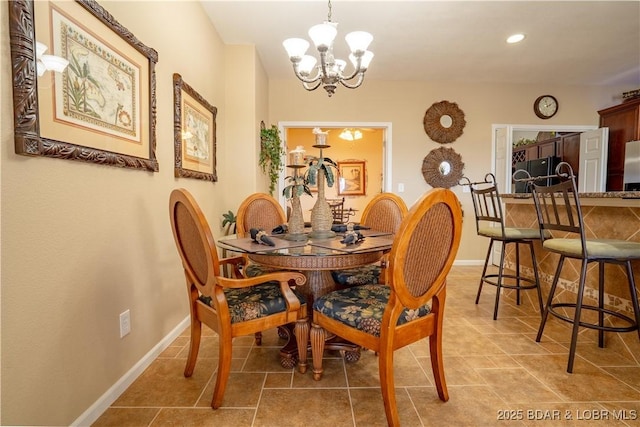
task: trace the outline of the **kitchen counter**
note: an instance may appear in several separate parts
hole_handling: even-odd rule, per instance
[[[640,191],[628,191],[626,192],[579,193],[585,225],[589,237],[603,239],[610,238],[640,242],[640,234],[636,231],[640,230]],[[506,225],[512,227],[537,227],[537,217],[533,201],[530,194],[519,193],[501,195],[505,205]],[[608,266],[605,270],[606,300],[611,309],[622,312],[633,313],[626,279],[620,280],[620,266]],[[538,268],[543,286],[543,294],[547,294],[558,260],[558,255],[543,250],[540,244],[536,241],[534,248],[538,262]],[[559,286],[567,292],[575,292],[579,277],[580,265],[577,260],[567,259],[561,275]],[[597,296],[597,267],[591,266],[588,275],[586,295],[590,297]],[[636,278],[640,277],[640,259],[631,263]],[[507,253],[507,265],[514,269],[515,262],[513,253]]]
[[[640,191],[616,191],[612,192],[580,193],[579,194],[581,205],[586,206],[607,206],[630,207],[640,207]],[[505,203],[533,203],[530,193],[510,193],[508,194],[501,194],[501,196],[504,200]]]

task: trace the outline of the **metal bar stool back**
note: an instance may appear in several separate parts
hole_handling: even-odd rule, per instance
[[[557,166],[555,175],[549,177],[562,182],[548,186],[538,185],[533,178],[518,179],[514,173],[514,180],[528,180],[532,186],[532,193],[545,250],[559,254],[560,256],[538,332],[536,341],[540,343],[549,313],[573,325],[567,370],[570,374],[573,370],[579,326],[598,330],[598,346],[604,348],[604,332],[629,332],[637,330],[640,338],[640,312],[632,268],[630,261],[640,259],[640,243],[622,240],[586,238],[583,216],[575,177],[569,164],[563,162]],[[633,318],[605,307],[604,284],[604,263],[611,263],[625,266],[633,309]],[[558,302],[558,297],[554,300],[560,275],[566,258],[581,260],[580,277],[577,291],[576,302]],[[599,263],[598,298],[598,306],[583,303],[588,265],[591,261]],[[597,323],[592,323],[582,318],[583,309],[597,313]]]
[[[543,310],[543,305],[535,256],[533,242],[540,239],[539,229],[506,227],[500,195],[494,174],[488,173],[482,182],[471,182],[467,177],[463,177],[460,184],[470,186],[476,221],[476,227],[478,235],[490,238],[490,243],[488,248],[475,303],[478,305],[484,282],[497,287],[495,301],[493,319],[497,319],[500,298],[502,289],[515,289],[517,306],[521,304],[521,290],[536,289],[538,304],[541,314]],[[520,247],[521,243],[529,247],[534,278],[525,276],[521,273],[520,264]],[[495,241],[501,242],[502,248],[497,274],[487,274],[489,262]],[[504,273],[507,245],[515,242],[515,274]]]

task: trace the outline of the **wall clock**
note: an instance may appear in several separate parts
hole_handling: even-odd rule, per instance
[[[459,109],[457,104],[446,101],[441,101],[432,105],[426,112],[423,121],[425,131],[432,140],[439,143],[450,143],[456,140],[463,133],[463,129],[466,124],[463,111]]]
[[[537,98],[534,102],[533,108],[536,116],[542,119],[548,119],[552,117],[557,113],[559,106],[557,99],[551,95],[542,95]]]

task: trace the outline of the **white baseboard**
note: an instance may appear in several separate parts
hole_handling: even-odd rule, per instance
[[[93,424],[109,407],[143,372],[185,329],[189,324],[189,315],[183,320],[176,327],[157,344],[105,393],[79,417],[70,426],[87,426]]]
[[[185,329],[189,324],[189,316],[179,323],[176,327],[157,344],[105,393],[81,415],[70,426],[85,426],[93,424],[110,406],[143,372]],[[484,260],[456,260],[453,266],[469,266],[484,265]]]

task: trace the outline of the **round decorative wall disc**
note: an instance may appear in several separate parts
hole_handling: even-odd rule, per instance
[[[423,159],[422,169],[422,173],[426,182],[432,187],[449,188],[458,184],[463,175],[464,164],[461,159],[460,155],[450,148],[441,147],[432,151]]]
[[[460,110],[457,104],[446,101],[435,103],[426,111],[423,122],[426,133],[433,141],[440,143],[450,143],[456,140],[463,133],[463,129],[466,124],[464,117],[464,112]]]

